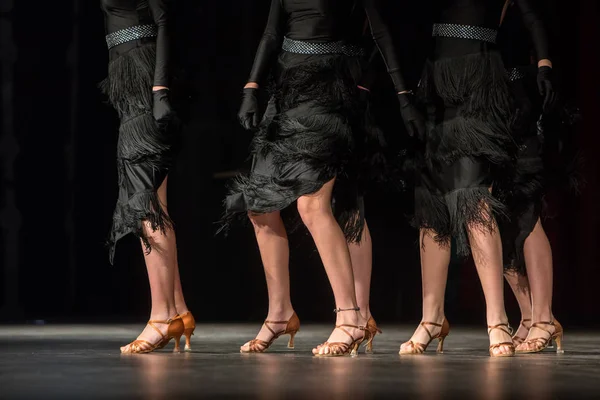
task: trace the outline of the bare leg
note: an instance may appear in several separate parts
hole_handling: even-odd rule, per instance
[[[531,296],[528,278],[525,276],[520,275],[514,272],[505,272],[504,277],[509,284],[518,303],[521,314],[521,321],[515,333],[515,335],[519,338],[525,339],[528,334],[532,316],[532,309]]]
[[[326,183],[316,194],[301,197],[298,201],[298,210],[303,221],[312,235],[328,276],[334,295],[337,309],[350,309],[357,308],[357,302],[354,284],[354,278],[348,246],[343,233],[333,215],[331,207],[332,192],[335,180]],[[336,325],[344,324],[358,326],[366,325],[366,319],[357,311],[345,311],[337,313]],[[335,328],[327,342],[341,342],[350,343],[350,338],[344,332]],[[356,340],[364,336],[364,331],[352,328],[345,328]],[[317,349],[313,349],[313,353],[328,354],[333,350],[328,346],[321,346]]]
[[[470,226],[468,230],[471,247],[473,256],[481,283],[486,301],[486,306],[487,322],[489,326],[494,326],[500,324],[508,324],[508,319],[505,311],[504,302],[502,251],[502,246],[499,233],[497,227],[491,232],[476,226]],[[510,335],[498,329],[494,329],[490,331],[490,344],[494,344],[504,342],[512,342]],[[507,354],[511,352],[510,346],[503,345],[492,350],[494,355]],[[484,205],[481,212],[490,214]],[[493,218],[489,214],[487,218]]]
[[[145,259],[150,285],[152,307],[150,317],[151,320],[167,320],[178,314],[174,296],[174,284],[175,270],[177,265],[176,256],[175,232],[169,228],[165,232],[157,231],[152,231],[149,223],[145,223],[145,232],[152,246],[152,251],[145,255]],[[157,343],[161,338],[158,332],[150,326],[146,326],[145,330],[137,337],[152,343]],[[167,180],[166,178],[158,190],[159,200],[164,211],[167,212]],[[166,332],[167,325],[158,324],[158,327]],[[126,346],[121,349],[125,350]]]
[[[534,228],[526,240],[524,249],[527,272],[529,280],[532,302],[532,322],[552,322],[554,318],[552,311],[553,276],[552,255],[550,244],[539,219]],[[548,337],[548,332],[534,327],[529,331],[529,338],[542,337]],[[524,344],[524,349],[535,348],[534,344]],[[552,331],[553,327],[545,327]]]
[[[255,215],[250,214],[249,217],[253,225],[263,264],[268,289],[269,305],[267,320],[274,321],[288,321],[293,314],[293,308],[291,302],[289,276],[289,245],[286,231],[279,212],[274,212],[269,214]],[[264,324],[256,338],[266,342],[270,341],[274,334]],[[286,324],[269,324],[276,333],[285,329]],[[249,342],[240,347],[242,351],[248,351],[250,347]]]
[[[365,221],[365,226],[360,243],[349,243],[349,249],[354,278],[354,282],[358,307],[361,309],[361,313],[368,319],[371,315],[370,308],[370,290],[372,271],[372,243],[369,229]]]
[[[451,256],[450,247],[443,247],[434,241],[435,234],[433,232],[421,229],[420,234],[420,254],[422,275],[423,315],[422,321],[437,323],[441,325],[445,317],[444,310],[444,301],[448,271]],[[430,338],[425,329],[420,324],[410,340],[416,343],[428,343]],[[409,341],[401,345],[401,351],[411,352],[414,351],[413,346]],[[440,332],[441,328],[427,325],[427,329],[434,335]]]

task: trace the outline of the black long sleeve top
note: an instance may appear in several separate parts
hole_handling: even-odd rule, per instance
[[[480,26],[495,29],[499,28],[502,12],[507,0],[436,0],[435,10],[437,14],[434,22]],[[535,11],[530,0],[514,0],[514,4],[520,11],[523,22],[529,33],[535,49],[538,60],[550,58],[547,36],[541,20]],[[452,47],[461,52],[468,46],[464,39],[444,38],[436,38],[436,51],[451,55]],[[472,47],[478,45],[474,41],[470,41]]]
[[[377,45],[397,91],[406,90],[390,33],[381,16],[375,0],[271,0],[271,6],[267,25],[257,51],[249,81],[259,83],[263,81],[272,65],[275,55],[279,52],[284,35],[291,39],[313,42],[325,42],[336,41],[357,42],[361,41],[364,20],[357,20],[356,15],[362,14],[354,12],[359,8],[363,8],[368,20],[373,38]]]
[[[531,65],[532,59],[533,44],[528,32],[524,24],[521,16],[515,6],[510,6],[507,11],[500,30],[498,43],[505,67],[508,69],[516,67],[521,67]]]
[[[169,86],[169,42],[168,21],[169,13],[168,0],[101,0],[101,6],[105,16],[105,29],[107,34],[130,27],[138,25],[155,24],[158,29],[158,34],[156,40],[156,61],[154,81],[154,86]]]

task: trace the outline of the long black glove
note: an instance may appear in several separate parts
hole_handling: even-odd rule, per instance
[[[554,89],[552,77],[553,75],[553,71],[551,67],[546,66],[538,67],[537,82],[540,95],[544,97],[543,105],[543,109],[545,112],[552,108],[555,102],[556,95]]]
[[[153,92],[153,115],[156,121],[161,124],[166,123],[172,118],[173,114],[173,110],[170,103],[169,96],[169,89],[161,89]]]
[[[260,121],[259,118],[259,109],[257,96],[256,96],[258,89],[252,88],[244,88],[243,93],[242,103],[238,114],[238,118],[241,124],[245,129],[249,130],[256,129],[258,126]]]
[[[421,114],[412,103],[408,93],[398,94],[400,109],[403,120],[409,136],[421,140],[423,140],[425,136],[425,123],[422,115]]]

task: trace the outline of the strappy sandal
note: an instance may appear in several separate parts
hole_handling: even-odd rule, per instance
[[[359,347],[364,341],[372,340],[371,335],[371,331],[364,326],[360,326],[345,324],[335,325],[335,329],[338,329],[345,333],[350,339],[350,343],[342,342],[324,342],[316,348],[320,349],[324,347],[328,347],[330,351],[329,353],[319,354],[321,353],[314,354],[315,357],[338,357],[350,355],[351,356],[357,356]],[[362,338],[355,338],[349,331],[343,328],[348,328],[357,329],[363,331],[364,333]],[[358,308],[342,309],[335,309],[334,312],[337,313],[345,311],[358,311],[361,309],[357,307]]]
[[[489,353],[491,357],[509,357],[514,356],[515,352],[515,347],[512,341],[508,342],[502,342],[490,345],[489,348]],[[492,326],[488,326],[488,336],[493,330],[498,329],[505,333],[510,337],[511,335],[509,331],[509,325],[505,323]],[[504,353],[494,354],[494,350],[502,346],[506,346],[510,349],[508,353]]]
[[[524,340],[518,347],[530,347],[527,345],[533,345],[533,348],[529,349],[521,349],[517,348],[516,352],[520,354],[526,354],[537,353],[542,351],[551,345],[553,340],[556,344],[556,353],[565,353],[562,347],[563,331],[563,326],[556,320],[552,322],[537,322],[532,324],[530,328],[536,328],[544,331],[548,333],[549,337],[536,337]],[[553,326],[555,328],[553,332],[549,330],[549,326]]]
[[[180,340],[185,328],[181,317],[178,315],[166,321],[158,320],[151,320],[147,323],[161,335],[161,340],[156,343],[152,343],[146,340],[141,339],[137,339],[128,345],[121,348],[121,354],[140,354],[149,353],[163,348],[173,339],[175,339],[175,345],[174,352],[180,352]],[[163,324],[168,325],[167,333],[163,334],[161,330],[155,324]]]
[[[295,312],[294,312],[289,320],[285,321],[271,321],[267,320],[263,323],[273,335],[269,341],[265,341],[258,339],[254,339],[248,342],[248,350],[240,349],[240,353],[263,353],[273,344],[276,339],[283,335],[290,334],[288,345],[289,350],[294,348],[294,338],[300,328],[300,322],[298,317]],[[275,324],[286,324],[286,328],[278,332],[275,332],[270,325],[274,325]]]
[[[443,347],[445,338],[448,336],[450,330],[450,326],[447,320],[444,318],[442,324],[431,322],[424,321],[420,323],[420,324],[429,336],[429,340],[425,343],[421,343],[410,340],[404,343],[403,345],[409,344],[412,346],[411,350],[403,350],[401,345],[399,353],[401,355],[416,355],[423,354],[426,350],[430,343],[435,339],[439,340],[437,349],[437,353],[443,353]],[[439,334],[433,335],[426,325],[428,325],[441,328]]]

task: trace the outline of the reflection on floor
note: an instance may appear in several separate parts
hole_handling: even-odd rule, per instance
[[[371,399],[392,398],[425,399],[465,398],[493,400],[500,399],[600,398],[600,343],[595,332],[572,332],[566,327],[565,354],[559,355],[549,350],[542,354],[492,360],[487,354],[488,345],[485,327],[479,330],[454,328],[447,340],[444,355],[434,354],[435,345],[423,356],[397,356],[399,344],[409,338],[413,327],[382,327],[385,333],[375,339],[375,354],[367,355],[363,352],[356,358],[325,359],[312,357],[309,349],[327,339],[330,327],[323,325],[304,326],[296,338],[296,350],[287,351],[285,338],[279,339],[269,353],[256,355],[239,354],[239,346],[258,332],[258,325],[200,325],[193,339],[193,353],[172,354],[172,343],[163,351],[148,355],[120,356],[118,347],[135,338],[142,326],[27,326],[0,326],[0,399],[171,399],[206,398],[251,399]]]

